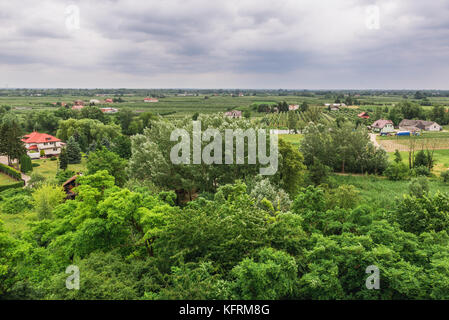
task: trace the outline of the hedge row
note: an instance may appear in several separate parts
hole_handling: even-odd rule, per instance
[[[0,186],[0,192],[4,191],[8,189],[15,188],[22,188],[24,185],[25,184],[23,180],[20,181],[9,185],[4,185]]]
[[[18,180],[21,180],[21,173],[15,169],[6,165],[0,163],[0,171]]]

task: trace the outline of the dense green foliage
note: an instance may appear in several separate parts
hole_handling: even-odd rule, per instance
[[[78,111],[49,103],[52,97],[37,98],[39,111],[21,114],[21,120],[11,127],[11,158],[16,158],[21,148],[19,132],[37,130],[55,134],[68,144],[50,178],[34,173],[26,188],[0,186],[0,299],[422,299],[449,299],[449,195],[444,192],[449,175],[445,170],[439,179],[433,176],[433,163],[426,152],[415,152],[411,169],[403,163],[399,151],[389,164],[385,152],[374,147],[363,127],[371,121],[357,119],[358,110],[327,111],[321,106],[327,102],[360,103],[361,110],[369,112],[372,117],[389,117],[396,122],[404,118],[436,118],[443,124],[447,117],[440,106],[423,107],[421,103],[444,101],[425,92],[399,92],[411,98],[404,102],[395,92],[388,96],[374,96],[369,91],[356,93],[273,91],[245,91],[245,97],[238,97],[238,92],[195,92],[192,96],[174,97],[163,91],[131,91],[137,96],[123,96],[128,90],[110,90],[115,102],[123,106],[118,114],[106,115],[93,105]],[[301,140],[295,146],[280,138],[278,171],[272,176],[259,176],[260,165],[247,165],[247,154],[243,165],[174,165],[169,158],[170,149],[176,142],[170,140],[170,133],[177,127],[192,131],[192,119],[202,121],[203,130],[209,127],[218,129],[287,128],[301,132]],[[81,271],[80,290],[67,290],[65,269],[70,265],[77,265]],[[368,290],[365,285],[366,267],[374,265],[380,269],[381,290]],[[60,185],[80,171],[84,173],[76,179],[73,199],[69,199]],[[244,119],[228,119],[218,112],[237,108],[245,113]],[[70,90],[55,89],[59,101],[72,99]],[[159,97],[160,101],[150,107],[141,100],[143,96]],[[0,164],[0,169],[19,179],[21,172]],[[0,117],[8,119],[11,108],[0,107]],[[87,100],[98,91],[80,90]],[[288,103],[301,105],[297,112],[288,111]],[[79,162],[84,163],[75,169],[71,164]],[[347,172],[365,175],[348,176]]]
[[[12,238],[5,230],[0,231],[2,273],[0,277],[0,289],[4,298],[119,299],[394,299],[449,299],[447,287],[449,247],[449,196],[441,193],[430,196],[404,196],[397,209],[389,211],[357,205],[357,196],[353,188],[344,186],[330,190],[312,187],[300,190],[292,205],[272,212],[273,205],[258,206],[256,199],[249,194],[246,185],[240,182],[219,187],[212,199],[199,198],[184,207],[174,206],[174,193],[151,194],[145,187],[136,193],[114,186],[114,178],[105,171],[99,171],[94,174],[79,178],[78,197],[55,206],[42,220],[31,223],[30,229],[22,233],[19,238]],[[81,269],[80,290],[66,290],[65,285],[65,268],[72,263]],[[366,267],[374,264],[380,268],[381,290],[369,290],[365,287]],[[51,191],[46,190],[33,197],[37,200]],[[19,192],[14,198],[27,196]]]
[[[316,125],[312,123],[305,129],[304,138],[301,142],[300,149],[304,156],[305,164],[311,167],[318,159],[320,163],[329,167],[336,171],[359,173],[382,173],[386,168],[388,164],[387,154],[383,149],[379,149],[373,146],[365,129],[360,128],[356,129],[351,125],[346,123],[339,126],[328,127],[321,124]]]

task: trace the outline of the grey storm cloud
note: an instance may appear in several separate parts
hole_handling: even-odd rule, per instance
[[[0,0],[0,80],[12,87],[167,87],[326,88],[447,88],[449,83],[449,21],[449,1],[437,0],[426,2],[415,0],[233,0],[221,1],[195,0],[151,0],[79,1],[33,0],[14,1]]]

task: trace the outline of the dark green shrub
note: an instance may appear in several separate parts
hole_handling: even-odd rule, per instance
[[[414,177],[415,176],[430,176],[430,170],[425,166],[421,166],[423,165],[416,167],[413,170]]]
[[[32,164],[31,159],[28,155],[25,154],[20,157],[20,165],[21,171],[25,173],[29,172],[33,170],[33,168]]]
[[[397,181],[406,179],[409,175],[410,173],[410,169],[409,171],[408,166],[401,162],[399,163],[391,163],[384,172],[385,176],[390,180]]]
[[[445,183],[448,183],[449,181],[449,170],[445,171],[441,173],[441,177]]]

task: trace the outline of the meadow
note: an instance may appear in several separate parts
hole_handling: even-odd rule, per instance
[[[49,180],[54,179],[58,171],[59,161],[53,161],[49,159],[39,159],[31,161],[32,163],[40,165],[33,168],[33,173],[40,175]],[[87,158],[83,157],[80,164],[69,164],[67,169],[75,172],[75,173],[79,172],[83,172],[86,170],[86,166]]]
[[[340,175],[336,174],[331,178],[339,185],[343,184],[354,185],[359,192],[360,202],[368,204],[372,207],[377,208],[394,209],[397,204],[397,200],[402,198],[404,194],[408,194],[408,188],[410,181],[405,180],[399,181],[391,181],[383,177],[368,175]],[[441,179],[435,178],[431,178],[429,181],[429,192],[432,194],[438,191],[443,192],[449,192],[449,185],[445,184]]]

